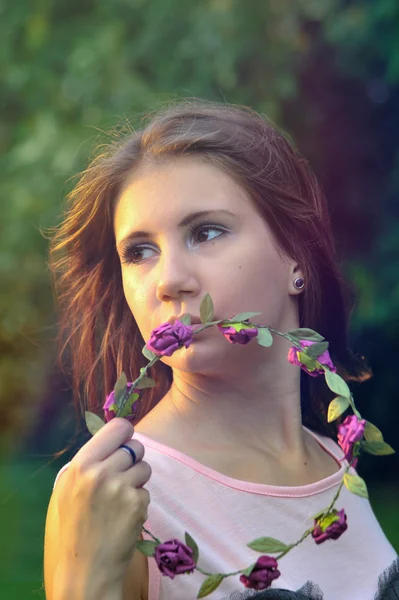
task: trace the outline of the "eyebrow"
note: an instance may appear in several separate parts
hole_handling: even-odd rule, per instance
[[[186,227],[196,220],[202,217],[209,216],[213,216],[215,213],[220,214],[226,214],[234,217],[237,216],[227,210],[221,209],[219,210],[209,210],[193,212],[186,216],[183,220],[179,222],[178,227],[180,229]],[[128,242],[134,239],[141,238],[148,239],[153,237],[153,233],[146,231],[133,231],[126,235],[117,245],[117,247],[121,247]]]

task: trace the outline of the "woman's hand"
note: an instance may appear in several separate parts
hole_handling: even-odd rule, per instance
[[[134,432],[133,426],[125,419],[115,418],[102,427],[78,452],[72,460],[67,471],[61,475],[58,485],[62,484],[58,497],[58,505],[60,529],[60,563],[62,567],[63,576],[80,577],[80,587],[95,589],[96,577],[110,587],[122,585],[124,575],[133,555],[143,524],[147,518],[147,511],[150,500],[149,492],[142,488],[151,478],[151,466],[142,460],[145,452],[144,446],[138,441],[130,439]],[[137,462],[133,467],[131,456],[124,450],[119,448],[122,443],[130,446],[136,454]]]

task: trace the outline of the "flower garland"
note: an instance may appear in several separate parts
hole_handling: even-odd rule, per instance
[[[260,537],[246,544],[249,548],[262,554],[252,565],[232,573],[208,573],[198,566],[199,550],[195,540],[185,531],[185,543],[175,538],[162,542],[146,529],[141,528],[155,540],[138,541],[136,547],[142,554],[154,558],[161,573],[173,579],[179,574],[189,574],[196,570],[207,576],[200,587],[197,598],[202,598],[212,593],[227,576],[240,575],[239,580],[245,587],[260,591],[269,587],[280,575],[278,561],[310,535],[317,545],[329,540],[337,540],[347,529],[347,517],[344,509],[336,510],[335,505],[344,484],[350,492],[368,498],[367,488],[363,479],[357,475],[349,473],[349,469],[356,466],[361,450],[376,455],[387,455],[395,452],[384,440],[382,434],[376,426],[362,418],[355,406],[353,397],[347,384],[337,373],[328,351],[329,343],[318,333],[310,329],[302,328],[282,333],[268,326],[250,323],[250,319],[260,314],[251,312],[241,313],[227,320],[213,321],[213,301],[207,293],[201,302],[200,315],[202,326],[195,331],[191,324],[189,315],[185,315],[173,323],[164,323],[152,331],[150,339],[144,347],[143,354],[150,362],[141,369],[139,377],[133,382],[128,382],[124,373],[119,377],[113,390],[107,397],[103,408],[106,421],[119,416],[134,421],[138,401],[142,390],[156,385],[155,381],[147,376],[148,369],[164,356],[170,356],[182,347],[188,348],[197,334],[215,324],[230,343],[247,344],[254,339],[262,346],[269,347],[273,344],[273,334],[289,340],[290,346],[287,358],[290,363],[298,366],[312,377],[324,375],[327,386],[336,396],[330,403],[328,409],[328,422],[332,422],[341,416],[350,407],[354,413],[346,417],[338,427],[338,442],[344,453],[348,464],[340,484],[328,507],[313,516],[314,522],[297,541],[288,544],[272,537]],[[106,423],[94,413],[85,412],[87,428],[93,435]]]

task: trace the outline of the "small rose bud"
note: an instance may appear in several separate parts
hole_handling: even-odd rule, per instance
[[[169,323],[165,323],[154,329],[151,334],[150,340],[147,342],[146,347],[155,354],[159,356],[171,356],[175,351],[184,346],[187,349],[193,340],[193,327],[190,325],[186,325],[177,319],[173,324]]]
[[[343,508],[339,511],[334,509],[323,517],[315,519],[314,528],[312,532],[312,536],[316,543],[319,544],[329,539],[337,540],[347,528],[347,517]]]
[[[316,367],[313,369],[307,366],[301,362],[301,350],[296,347],[290,347],[287,358],[290,363],[294,365],[298,366],[311,376],[315,377],[324,373],[322,369]],[[332,362],[329,352],[326,350],[314,360],[321,364],[328,366],[331,371],[336,372],[336,368]],[[308,340],[300,340],[300,344],[304,349],[314,344],[315,342]]]
[[[354,468],[357,465],[358,459],[354,457],[354,448],[363,437],[366,423],[366,420],[360,419],[355,415],[348,415],[345,419],[338,427],[338,442],[343,451],[344,451],[346,460],[351,463]]]
[[[263,555],[257,559],[255,566],[249,576],[242,574],[240,578],[241,583],[243,583],[245,587],[257,590],[263,590],[269,588],[274,580],[275,580],[280,576],[280,572],[277,568],[278,564],[276,559],[272,557]]]
[[[105,419],[108,422],[116,417],[117,408],[115,402],[115,397],[114,390],[107,396],[105,404],[104,403],[103,407]],[[133,421],[136,415],[137,404],[132,404],[132,413],[125,417],[128,421]],[[129,395],[133,391],[132,388],[133,382],[127,382],[127,391]],[[134,393],[140,394],[140,390],[135,388]]]
[[[236,343],[244,345],[248,343],[257,336],[258,332],[257,328],[250,324],[238,322],[239,323],[234,323],[218,324],[218,329],[226,338],[230,343]]]
[[[176,575],[193,572],[195,568],[195,563],[193,559],[193,550],[178,539],[171,539],[155,547],[155,559],[159,569],[164,576],[168,576],[173,580]]]

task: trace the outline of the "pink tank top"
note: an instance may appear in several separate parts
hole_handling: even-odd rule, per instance
[[[341,448],[332,440],[308,430],[314,436],[323,449],[339,462],[340,469],[334,474],[316,483],[293,487],[264,485],[235,479],[221,474],[181,452],[157,442],[142,434],[135,433],[134,437],[145,446],[145,461],[151,465],[152,475],[145,487],[151,495],[147,522],[143,525],[163,542],[175,538],[184,542],[185,530],[193,537],[199,548],[198,566],[210,573],[225,573],[237,571],[255,562],[260,555],[245,545],[252,540],[264,536],[274,537],[286,543],[295,542],[313,522],[312,515],[328,506],[342,478],[346,464]],[[323,600],[372,600],[377,590],[378,577],[395,559],[397,555],[378,523],[368,500],[352,494],[343,486],[336,508],[345,508],[348,519],[348,530],[337,540],[328,540],[317,546],[310,536],[279,561],[280,576],[271,587],[297,591],[310,580],[323,591]],[[149,558],[149,600],[194,600],[205,577],[201,572],[176,576],[174,580],[161,574],[153,558]],[[220,586],[208,596],[210,600],[242,600],[259,592],[245,588],[237,575],[225,578]],[[144,539],[153,540],[147,533],[143,533]]]

